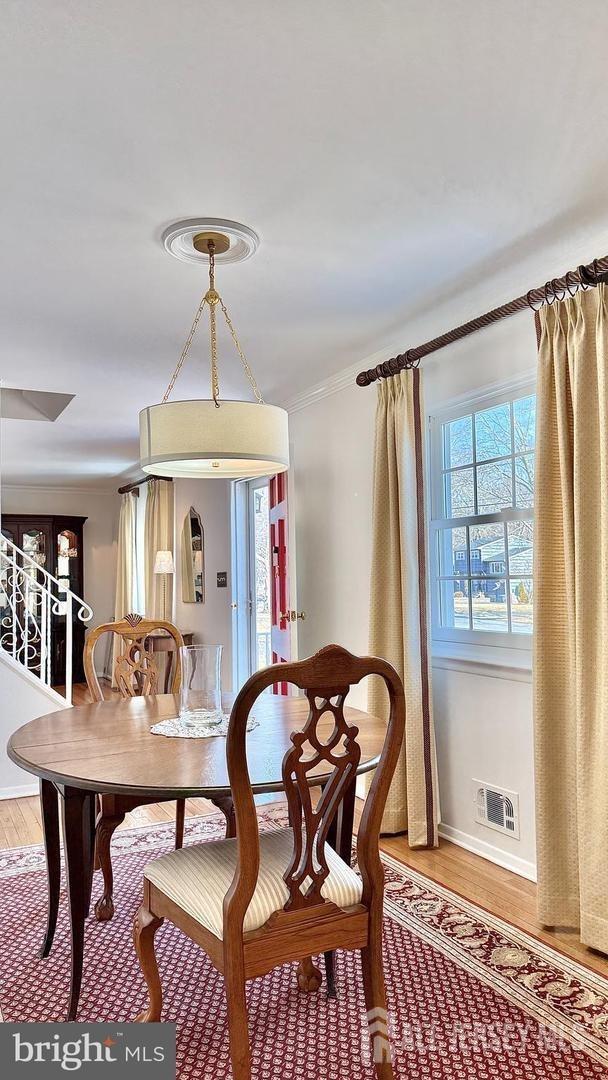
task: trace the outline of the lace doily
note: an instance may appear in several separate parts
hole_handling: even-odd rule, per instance
[[[216,714],[210,714],[208,720],[203,719],[197,723],[185,722],[179,717],[168,718],[156,724],[150,728],[151,733],[169,737],[192,738],[226,737],[228,730],[229,714],[223,714],[219,724],[215,718]],[[247,724],[247,732],[252,731],[260,725],[254,717],[250,717]]]

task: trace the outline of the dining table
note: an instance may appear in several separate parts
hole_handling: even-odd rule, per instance
[[[151,733],[151,726],[179,715],[179,695],[162,695],[117,699],[60,709],[30,721],[11,734],[7,749],[9,757],[24,770],[39,777],[48,888],[47,921],[39,956],[46,958],[51,951],[59,912],[61,868],[60,825],[61,820],[71,939],[71,978],[66,1020],[76,1020],[83,972],[85,921],[89,914],[94,870],[96,799],[97,794],[139,795],[149,801],[201,797],[211,801],[225,816],[227,837],[237,835],[226,756],[226,739],[220,735],[200,738],[172,737]],[[283,791],[282,766],[284,755],[292,746],[291,735],[304,727],[310,705],[305,697],[267,694],[260,695],[253,709],[253,728],[247,734],[247,761],[254,796]],[[357,775],[373,770],[378,763],[386,735],[386,723],[362,710],[346,706],[345,719],[358,727],[361,757]],[[355,777],[332,826],[328,840],[345,861],[351,862],[355,800]],[[310,785],[323,787],[331,775],[327,761],[309,774]],[[329,739],[335,722],[330,712],[319,721],[318,734]],[[229,712],[233,698],[225,696],[222,707]],[[305,988],[306,969],[301,966],[300,985]]]

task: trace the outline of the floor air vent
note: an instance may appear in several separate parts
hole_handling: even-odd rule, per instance
[[[476,814],[476,821],[488,827],[519,839],[520,835],[519,818],[519,798],[517,794],[508,790],[489,785],[473,779]]]

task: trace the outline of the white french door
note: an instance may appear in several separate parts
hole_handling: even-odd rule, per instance
[[[303,615],[289,608],[289,597],[295,593],[294,551],[286,536],[294,534],[288,519],[286,497],[281,501],[277,499],[277,477],[235,482],[233,486],[232,525],[233,685],[236,690],[256,671],[275,662],[297,658],[297,619]],[[278,683],[273,692],[288,692],[282,683]],[[280,487],[285,495],[286,485],[284,476]]]
[[[269,501],[269,480],[264,478],[235,483],[233,492],[232,565],[233,599],[233,679],[235,688],[241,687],[249,676],[272,662],[271,644],[271,568]]]
[[[248,545],[249,549],[249,633],[250,673],[265,667],[272,663],[271,650],[271,566],[269,500],[269,479],[249,481]]]

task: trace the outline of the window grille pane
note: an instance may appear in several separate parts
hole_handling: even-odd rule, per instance
[[[522,508],[529,508],[533,506],[534,500],[534,453],[528,453],[515,458],[515,472],[516,506]]]
[[[473,460],[472,416],[468,415],[457,419],[448,423],[443,426],[444,436],[444,468],[447,469],[470,464]]]
[[[469,605],[469,584],[466,579],[460,580],[441,580],[439,584],[440,598],[440,617],[442,627],[470,630]]]
[[[512,464],[509,460],[481,465],[477,468],[478,514],[492,513],[513,506],[512,473]]]
[[[469,566],[466,528],[438,529],[439,559],[440,576],[467,575]]]
[[[471,582],[472,602],[472,617],[473,629],[494,632],[508,632],[507,584],[504,579],[487,578],[489,579],[477,579]]]
[[[531,634],[533,629],[533,612],[532,608],[533,594],[533,585],[532,578],[511,579],[510,583],[511,595],[511,629],[515,633]]]
[[[472,515],[475,511],[474,506],[474,485],[472,468],[467,468],[454,472],[445,473],[445,517],[459,517]]]
[[[489,576],[504,576],[506,571],[505,532],[503,523],[497,522],[496,524],[486,525],[471,525],[470,530],[470,562],[471,574],[484,577]]]
[[[512,454],[511,421],[510,407],[509,402],[475,414],[475,432],[476,460],[481,461],[506,456]]]
[[[535,445],[536,399],[535,394],[513,401],[514,435],[514,452],[533,450]]]
[[[533,567],[533,521],[517,521],[509,523],[507,527],[509,560],[509,572],[511,576],[524,575],[532,575]]]

